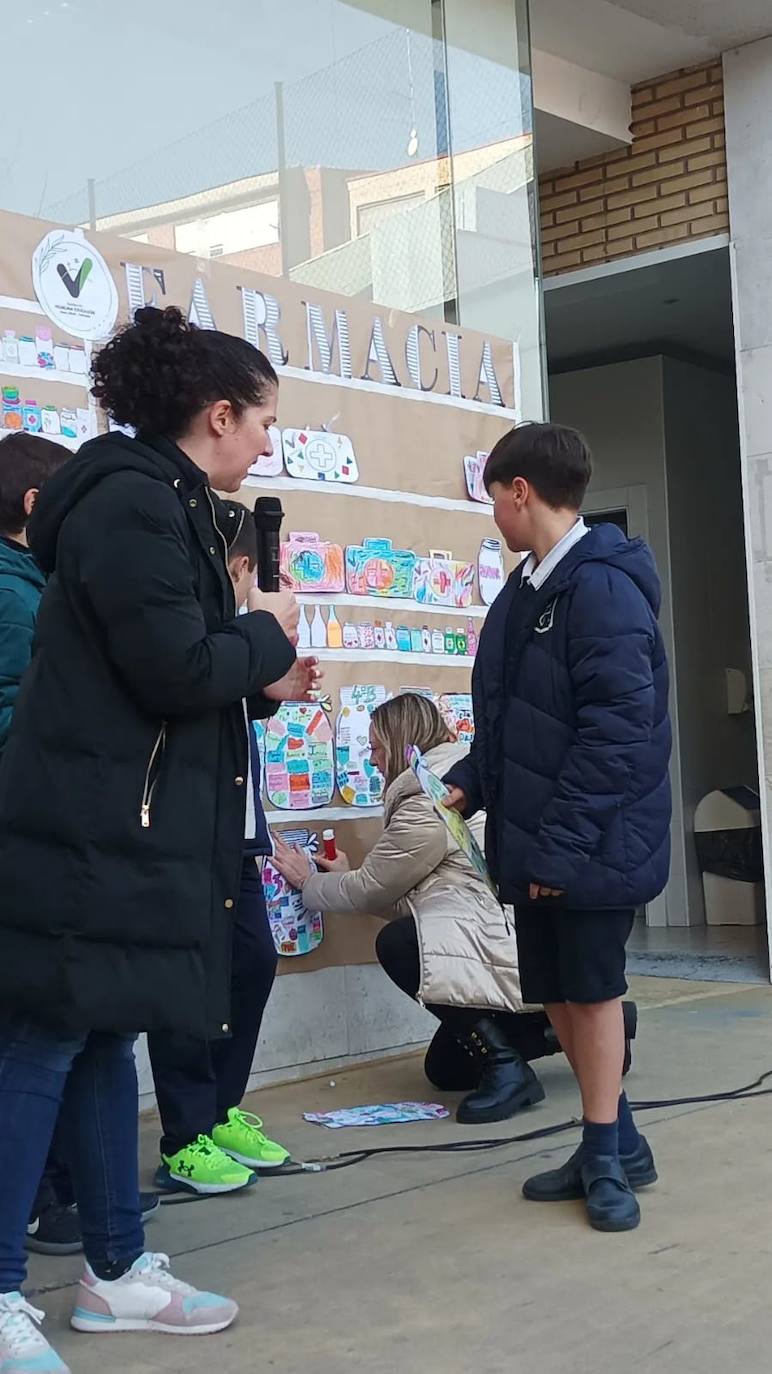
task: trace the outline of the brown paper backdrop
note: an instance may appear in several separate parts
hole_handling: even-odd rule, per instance
[[[242,288],[266,292],[277,300],[282,314],[278,332],[290,358],[280,382],[280,426],[330,429],[350,436],[358,460],[359,486],[414,493],[466,502],[460,510],[351,497],[344,488],[280,490],[285,515],[283,531],[314,531],[343,545],[360,543],[364,537],[389,537],[396,546],[427,554],[430,549],[449,549],[454,557],[475,563],[482,539],[497,534],[491,518],[467,501],[463,470],[463,456],[490,448],[513,423],[511,414],[423,399],[411,386],[405,355],[406,332],[417,323],[434,332],[437,353],[430,359],[427,335],[420,338],[427,379],[437,366],[436,395],[449,388],[444,328],[458,336],[463,396],[476,395],[484,338],[479,334],[231,267],[107,235],[87,233],[110,267],[119,293],[119,324],[129,317],[125,262],[152,269],[144,274],[148,297],[155,291],[155,304],[177,304],[188,311],[196,280],[202,282],[216,327],[243,336]],[[322,307],[329,334],[335,308],[345,310],[349,326],[353,377],[366,372],[369,339],[377,315],[402,387],[373,392],[313,374],[297,376],[309,363],[305,300]],[[341,686],[357,683],[381,683],[391,692],[406,685],[426,687],[437,693],[469,690],[469,667],[442,656],[432,666],[381,661],[375,650],[371,664],[324,661],[325,688],[332,696],[336,716]],[[31,265],[33,250],[51,225],[35,219],[1,213],[0,218],[0,297],[34,302]],[[284,973],[370,960],[377,918],[327,915],[325,942],[313,955],[280,961]],[[364,598],[361,607],[336,607],[339,621],[392,620],[394,624],[441,626],[467,624],[464,610],[428,616],[419,606],[410,611],[382,610]],[[85,394],[80,388],[48,381],[43,374],[26,379],[4,376],[0,359],[0,383],[18,386],[23,402],[29,395],[42,404],[83,406]],[[334,823],[339,844],[357,863],[379,834],[380,821],[364,818],[352,807],[350,820]],[[512,343],[491,338],[488,342],[506,407],[515,407]],[[41,318],[0,301],[0,328],[33,335]],[[243,488],[241,497],[250,507],[259,494],[272,490],[267,483]],[[321,830],[325,821],[295,820],[289,811],[281,822]],[[54,341],[69,339],[65,331],[54,324]],[[371,379],[381,381],[380,368],[370,364]],[[163,274],[163,294],[151,271]],[[472,603],[481,604],[477,582]],[[473,620],[479,635],[483,620]],[[336,605],[334,594],[322,599]],[[337,793],[331,805],[342,805]]]

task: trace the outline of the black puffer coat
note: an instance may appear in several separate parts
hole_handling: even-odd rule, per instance
[[[250,697],[254,715],[271,714],[260,690],[289,671],[296,654],[274,617],[261,611],[237,618],[221,529],[227,517],[200,470],[173,444],[108,435],[91,442],[45,486],[29,530],[31,547],[50,580],[41,605],[32,664],[22,686],[0,769],[0,1008],[27,1012],[64,1026],[128,1032],[168,1028],[204,1037],[228,1032],[231,920],[238,891],[244,833],[247,740],[243,700]]]

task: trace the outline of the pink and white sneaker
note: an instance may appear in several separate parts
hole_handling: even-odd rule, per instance
[[[219,1332],[229,1327],[238,1315],[238,1305],[227,1298],[200,1291],[177,1279],[169,1271],[169,1257],[163,1254],[144,1253],[124,1276],[114,1281],[99,1280],[88,1265],[79,1286],[77,1302],[70,1324],[76,1331],[94,1333],[149,1330],[175,1335],[204,1335]]]

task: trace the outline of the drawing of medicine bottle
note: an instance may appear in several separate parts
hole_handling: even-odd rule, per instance
[[[397,637],[392,622],[387,621],[384,628],[385,638],[385,646],[387,650],[393,651],[397,649]]]
[[[380,620],[376,620],[374,626],[374,645],[376,649],[383,650],[386,646],[386,635],[384,625]]]
[[[478,637],[471,617],[467,622],[467,653],[473,657],[476,655],[478,644]]]
[[[298,627],[298,649],[307,649],[311,647],[311,632],[305,607],[301,605]]]
[[[327,646],[327,628],[321,611],[321,607],[317,605],[311,624],[311,647],[316,648],[322,648]]]
[[[501,541],[495,538],[486,538],[482,542],[478,558],[478,576],[481,599],[485,605],[491,605],[498,595],[504,584],[504,570]]]
[[[431,646],[433,654],[445,654],[445,635],[441,628],[436,628],[432,631],[431,642]]]
[[[327,627],[327,647],[331,649],[340,649],[343,645],[343,633],[341,625],[335,613],[335,607],[331,606],[329,612]]]
[[[355,649],[359,647],[359,638],[357,626],[350,622],[345,622],[343,629],[343,647],[349,649]]]

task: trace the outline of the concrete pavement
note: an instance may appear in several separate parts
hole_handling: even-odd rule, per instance
[[[633,1235],[603,1236],[588,1230],[578,1203],[538,1208],[519,1198],[526,1175],[567,1155],[577,1132],[541,1143],[511,1144],[483,1153],[384,1156],[338,1172],[266,1179],[248,1194],[166,1207],[148,1229],[148,1245],[174,1255],[175,1273],[199,1285],[228,1293],[241,1303],[242,1317],[230,1333],[191,1341],[159,1336],[78,1336],[66,1328],[79,1263],[32,1258],[30,1280],[49,1316],[45,1330],[76,1374],[186,1370],[186,1374],[266,1370],[282,1374],[414,1374],[511,1374],[512,1368],[537,1368],[540,1374],[610,1374],[624,1368],[639,1374],[709,1374],[732,1364],[743,1374],[766,1370],[772,1328],[772,1099],[649,1111],[640,1117],[657,1155],[662,1183],[642,1197],[643,1224]],[[643,1009],[630,1096],[645,1101],[733,1089],[772,1067],[772,989],[638,979],[633,990]],[[389,1129],[330,1132],[302,1123],[301,1112],[374,1101],[430,1097],[416,1057],[338,1076],[335,1089],[325,1079],[262,1092],[250,1105],[300,1159],[366,1146],[467,1140],[480,1133],[445,1122]],[[578,1109],[571,1078],[561,1058],[539,1065],[548,1095],[545,1105],[483,1134],[501,1138],[571,1118]],[[155,1122],[145,1120],[143,1152],[148,1180],[155,1162]]]

